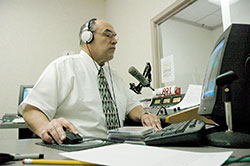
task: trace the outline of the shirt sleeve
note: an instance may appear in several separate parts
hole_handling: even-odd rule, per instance
[[[63,76],[64,75],[70,74],[71,73],[67,73],[65,69],[69,66],[64,61],[62,62],[54,61],[46,68],[34,86],[30,93],[27,97],[20,105],[18,109],[18,111],[22,114],[24,109],[27,104],[32,105],[38,108],[44,113],[45,113],[49,120],[53,119],[54,116],[58,107],[67,95],[71,88],[70,85],[70,80],[66,80],[66,78],[72,78]]]
[[[116,71],[113,71],[113,72],[115,76],[119,81],[118,81],[120,86],[122,89],[122,93],[124,93],[125,94],[127,103],[126,104],[126,115],[128,115],[131,110],[137,106],[141,105],[141,104],[138,99],[135,93],[126,86],[124,81],[123,80],[118,74]]]
[[[128,88],[126,88],[127,94],[127,99],[128,103],[127,106],[127,110],[126,114],[129,114],[130,111],[137,106],[141,105],[141,104],[137,98],[137,96]]]

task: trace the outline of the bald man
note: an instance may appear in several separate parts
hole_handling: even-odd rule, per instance
[[[126,116],[132,120],[137,122],[141,122],[143,126],[152,126],[157,130],[161,129],[160,119],[153,114],[147,114],[143,109],[133,92],[126,87],[123,81],[115,71],[110,67],[108,62],[114,58],[114,54],[117,42],[117,35],[112,25],[103,20],[91,19],[82,26],[79,34],[81,50],[79,54],[61,57],[49,64],[38,80],[27,98],[22,103],[19,108],[19,111],[23,116],[30,129],[45,141],[53,144],[55,140],[60,145],[66,137],[63,127],[76,134],[80,134],[83,136],[106,137],[108,129],[98,86],[98,73],[102,67],[110,90],[113,106],[117,112],[117,116],[119,127],[122,127]]]

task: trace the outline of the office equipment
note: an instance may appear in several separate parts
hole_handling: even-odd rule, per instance
[[[2,164],[6,162],[14,160],[14,156],[11,155],[6,153],[0,153],[0,164]]]
[[[177,112],[177,106],[176,109],[169,109],[169,107],[173,106],[181,102],[184,97],[184,94],[180,94],[182,95],[167,96],[163,96],[153,97],[151,100],[149,105],[143,108],[147,111],[147,112],[155,114],[159,116],[162,115],[169,115]]]
[[[67,130],[65,130],[66,137],[64,141],[63,139],[63,144],[76,144],[81,142],[82,141],[82,137],[78,134],[75,134]]]
[[[198,113],[212,118],[215,122],[219,124],[223,130],[227,129],[225,114],[225,109],[223,99],[222,91],[223,87],[219,87],[215,84],[217,76],[231,70],[238,75],[239,79],[231,83],[232,99],[231,101],[232,105],[232,118],[233,130],[237,132],[250,133],[249,127],[250,125],[250,85],[250,67],[249,63],[250,49],[250,25],[242,24],[232,24],[226,31],[222,33],[215,45],[215,47],[211,54],[205,78],[204,80],[201,98],[201,104]]]
[[[22,160],[27,158],[32,159],[43,159],[44,158],[44,154],[35,153],[31,154],[24,154],[16,153],[11,156],[14,156],[14,160]]]
[[[81,141],[79,143],[73,144],[55,144],[57,143],[51,144],[47,143],[43,141],[42,142],[38,142],[35,144],[39,145],[44,146],[46,147],[60,150],[65,151],[71,152],[72,151],[84,150],[98,147],[103,146],[119,143],[124,142],[120,140],[111,140],[102,138],[92,137],[83,137]]]
[[[31,91],[33,87],[33,85],[20,85],[19,96],[18,101],[18,105],[20,105],[24,99],[28,96]],[[18,138],[20,139],[33,138],[37,137],[32,131],[27,128],[19,128],[18,131]],[[22,117],[22,115],[18,112],[17,111],[18,116]]]
[[[186,145],[195,144],[199,143],[199,142],[202,137],[203,130],[205,129],[205,124],[204,122],[199,120],[194,119],[192,120],[186,121],[178,123],[175,123],[168,126],[157,132],[151,134],[144,140],[147,146],[148,145],[178,145]]]
[[[44,154],[21,154],[15,153],[17,154],[0,153],[0,164],[2,164],[9,161],[14,161],[21,160],[26,158],[33,159],[40,159],[44,158]]]
[[[224,98],[223,100],[225,104],[225,111],[226,123],[228,127],[229,128],[225,131],[215,132],[207,135],[206,138],[207,143],[211,144],[209,145],[228,147],[233,147],[237,148],[241,147],[243,148],[250,147],[250,135],[245,133],[235,132],[233,130],[232,117],[231,100],[232,96],[231,91],[231,83],[239,78],[238,77],[233,71],[229,71],[225,73],[220,75],[216,78],[216,85],[221,86],[223,91],[222,93]]]
[[[50,164],[59,165],[93,165],[90,163],[80,161],[68,160],[39,160],[29,159],[25,159],[21,162],[24,164],[47,164],[52,165]]]
[[[7,122],[11,122],[15,119],[19,117],[17,114],[7,113],[3,115],[2,120],[3,123]]]
[[[250,147],[250,132],[249,128],[250,122],[250,82],[250,68],[249,64],[250,56],[250,25],[242,24],[232,24],[219,38],[213,51],[212,52],[204,81],[199,112],[199,114],[208,115],[217,123],[221,126],[221,132],[216,132],[206,135],[206,141],[207,143],[214,146],[233,147],[237,148],[242,147]]]
[[[2,120],[2,123],[0,124],[0,128],[8,129],[12,128],[11,129],[17,128],[18,130],[18,138],[21,139],[27,138],[36,137],[34,133],[29,130],[27,124],[26,126],[25,122],[22,117],[20,113],[17,112],[16,114],[5,114]],[[21,85],[20,88],[19,92],[18,105],[26,98],[32,87],[31,85]]]
[[[22,101],[26,98],[32,89],[33,87],[33,85],[20,85],[19,95],[18,104],[19,105],[20,105]]]

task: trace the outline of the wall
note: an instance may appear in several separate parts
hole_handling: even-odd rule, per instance
[[[33,85],[49,62],[62,55],[65,50],[69,50],[77,53],[80,49],[79,44],[78,35],[80,27],[87,19],[94,17],[102,18],[105,16],[103,7],[105,2],[101,0],[73,0],[75,1],[64,0],[0,0],[0,66],[0,75],[1,81],[0,92],[0,107],[1,105],[0,118],[5,113],[16,113],[19,89],[20,84],[28,85],[32,83]],[[0,130],[0,139],[6,139],[16,137],[16,130],[12,129]]]
[[[177,21],[169,19],[160,25],[161,47],[163,57],[170,56],[168,55],[173,55],[174,61],[174,69],[175,81],[166,82],[161,86],[169,86],[174,85],[178,86],[182,88],[182,93],[185,93],[187,89],[189,84],[193,84],[202,85],[206,71],[207,65],[209,60],[210,54],[218,37],[218,34],[222,32],[222,28],[218,28],[213,31],[185,23]]]
[[[237,2],[236,3],[231,5],[230,7],[231,21],[232,23],[249,24],[250,24],[250,1],[248,0],[241,0]]]
[[[182,91],[184,94],[189,84],[197,84],[201,85],[202,84],[210,52],[212,48],[212,44],[211,31],[209,30],[198,27],[169,19],[160,25],[160,29],[162,41],[162,51],[163,57],[170,56],[168,55],[173,55],[174,59],[174,70],[175,80],[173,81],[167,82],[165,86],[170,85],[168,86],[174,85],[178,86],[182,88]]]
[[[152,66],[152,52],[151,33],[150,20],[175,1],[176,0],[112,0],[107,0],[105,8],[106,10],[106,17],[114,26],[119,36],[119,40],[116,51],[115,58],[111,63],[113,67],[117,69],[120,74],[128,84],[134,82],[137,86],[138,81],[131,76],[128,72],[129,67],[133,66],[139,70],[139,71],[143,72],[146,62],[150,62]],[[141,98],[153,95],[152,94],[152,90],[148,88],[142,88],[142,94],[137,97]]]

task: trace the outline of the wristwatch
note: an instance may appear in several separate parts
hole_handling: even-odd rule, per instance
[[[141,114],[139,119],[141,120],[143,115],[148,114],[149,114],[149,113],[145,111],[146,112],[144,112]]]

